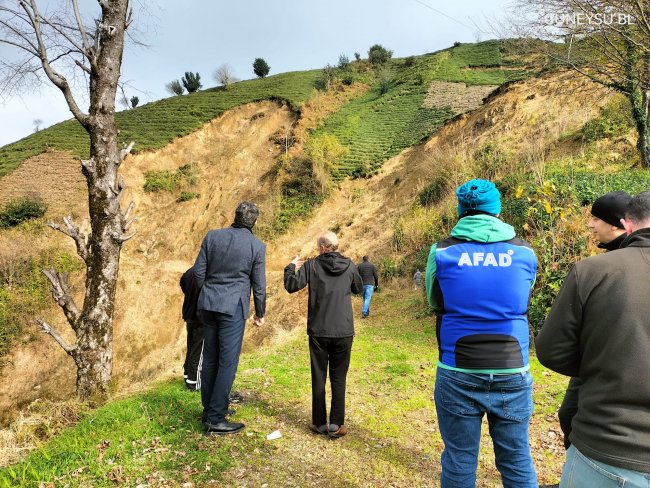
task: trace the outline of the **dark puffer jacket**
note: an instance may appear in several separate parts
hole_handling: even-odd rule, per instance
[[[360,294],[363,289],[363,283],[356,266],[350,259],[336,252],[322,254],[315,258],[307,260],[296,274],[295,270],[296,266],[292,263],[287,266],[284,271],[284,287],[290,293],[296,292],[308,285],[309,295],[307,330],[308,335],[316,337],[349,337],[354,335],[353,313],[351,299],[351,293]]]

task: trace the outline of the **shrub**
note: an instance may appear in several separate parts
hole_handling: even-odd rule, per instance
[[[264,78],[267,76],[271,69],[267,62],[262,58],[256,58],[253,63],[253,70],[255,75],[259,78]]]
[[[316,80],[315,85],[318,90],[327,91],[331,88],[332,84],[334,81],[336,74],[335,68],[327,63],[321,72],[321,76]]]
[[[404,59],[404,66],[407,67],[411,67],[415,65],[415,58],[414,56],[410,56]]]
[[[43,201],[38,198],[32,197],[24,197],[20,199],[9,201],[0,212],[0,228],[7,228],[16,226],[28,220],[42,217],[45,213],[47,209],[47,205]]]
[[[338,65],[337,67],[341,70],[345,70],[349,69],[350,65],[350,61],[346,54],[340,54],[339,56]]]
[[[321,195],[326,193],[330,186],[330,181],[332,168],[339,164],[348,151],[333,134],[324,134],[318,136],[310,137],[305,145],[305,151],[312,163],[312,177],[316,188],[320,188]]]
[[[368,59],[372,65],[381,65],[386,63],[392,56],[393,52],[387,49],[380,44],[376,44],[371,46],[368,52]]]
[[[430,206],[439,203],[445,195],[449,187],[449,181],[445,175],[439,175],[431,183],[420,192],[419,197],[419,201],[422,206]]]
[[[393,79],[393,75],[392,71],[388,68],[383,68],[380,74],[379,87],[380,94],[382,95],[386,94],[389,90]]]
[[[193,93],[198,91],[202,86],[199,73],[186,72],[181,80],[184,87],[189,93]]]
[[[581,130],[582,139],[586,142],[594,141],[606,138],[613,138],[623,136],[634,127],[634,122],[631,115],[631,107],[629,101],[625,98],[621,96],[616,98],[601,110],[600,116],[587,122]]]
[[[167,90],[170,94],[178,96],[183,94],[184,92],[184,88],[180,81],[178,80],[174,80],[169,83],[165,86]]]
[[[139,103],[139,97],[135,96],[132,96],[130,99],[130,103],[132,108],[136,108]]]
[[[145,181],[143,188],[145,192],[162,192],[160,191],[174,192],[180,189],[195,185],[197,179],[195,166],[190,163],[182,166],[175,171],[165,170],[150,170],[145,173]]]
[[[179,202],[183,202],[199,198],[200,194],[195,192],[185,191],[181,191],[181,192],[177,200]]]

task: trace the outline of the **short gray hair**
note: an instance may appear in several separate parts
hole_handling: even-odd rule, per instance
[[[320,248],[324,248],[331,252],[336,251],[338,248],[339,243],[336,235],[334,232],[328,231],[319,236],[317,240],[317,246]]]
[[[244,227],[250,229],[252,229],[256,222],[259,215],[259,210],[257,206],[252,202],[244,201],[239,204],[235,212],[235,218],[234,225],[238,227]]]

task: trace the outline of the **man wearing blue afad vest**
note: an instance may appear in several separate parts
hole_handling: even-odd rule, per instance
[[[531,290],[535,280],[537,259],[529,243],[516,238],[513,227],[497,218],[501,210],[500,193],[492,182],[484,180],[472,180],[457,188],[459,220],[448,239],[433,244],[428,259],[425,284],[428,299],[436,313],[436,328],[439,356],[434,395],[440,432],[445,446],[441,460],[441,488],[475,487],[482,418],[486,414],[493,443],[497,468],[500,472],[504,488],[537,488],[537,479],[530,451],[528,428],[533,409],[532,382],[528,361],[529,335],[527,312]]]

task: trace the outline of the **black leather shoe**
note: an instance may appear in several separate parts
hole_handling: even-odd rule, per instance
[[[206,422],[204,434],[207,436],[218,435],[225,435],[237,433],[245,428],[245,424],[241,423],[234,423],[226,421],[223,421],[215,424],[207,423]]]

